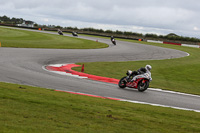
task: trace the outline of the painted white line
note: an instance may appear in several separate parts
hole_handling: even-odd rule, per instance
[[[56,73],[61,75],[65,75],[70,76],[73,75],[65,72],[52,71],[50,72]]]
[[[200,96],[198,95],[190,94],[179,92],[172,91],[159,89],[155,88],[147,88],[150,90],[163,92],[168,93],[176,94],[188,96],[196,97],[200,98]]]
[[[85,79],[89,77],[87,77],[80,76],[77,78]]]
[[[60,67],[64,65],[62,64],[51,64],[53,65],[48,65],[51,66],[56,67]]]
[[[166,107],[176,109],[190,111],[192,111],[200,113],[200,110],[191,109],[187,108],[184,108],[172,106],[164,105],[151,103],[145,102],[136,101],[121,99],[123,100],[119,100],[122,101],[134,103],[143,104],[149,105],[162,107]]]
[[[49,64],[48,66],[53,66],[53,67],[60,67],[65,65],[68,65],[68,64],[74,64],[74,63],[65,63],[65,64]],[[47,65],[46,65],[47,66]]]
[[[200,113],[200,110],[191,109],[187,108],[178,107],[165,105],[157,104],[145,102],[137,101],[122,99],[113,97],[109,97],[96,95],[86,93],[78,92],[71,91],[67,91],[57,90],[63,92],[70,93],[78,95],[83,95],[92,97],[107,98],[111,98],[113,100],[125,102],[127,102],[139,104],[150,105],[152,106],[163,107],[175,109],[188,111],[192,111]]]

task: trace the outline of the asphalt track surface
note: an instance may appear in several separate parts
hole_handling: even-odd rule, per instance
[[[96,95],[104,97],[110,97],[129,100],[135,102],[147,103],[155,105],[159,105],[173,107],[182,108],[191,110],[200,111],[200,96],[183,94],[181,93],[175,93],[161,90],[149,89],[142,93],[135,90],[125,89],[121,89],[115,84],[106,83],[97,81],[94,81],[86,79],[82,79],[70,76],[62,75],[54,73],[44,70],[44,65],[57,64],[64,64],[80,62],[86,62],[109,61],[125,61],[148,60],[155,60],[176,58],[180,58],[189,55],[186,53],[181,51],[170,49],[153,46],[134,43],[121,41],[117,41],[117,46],[112,45],[109,39],[96,38],[83,36],[79,36],[79,38],[87,39],[101,42],[109,44],[109,48],[99,49],[54,49],[12,48],[8,48],[0,47],[0,82],[6,82],[41,87],[58,90],[78,92]],[[47,32],[48,33],[57,35],[57,33]],[[39,32],[44,32],[46,31],[36,31]]]

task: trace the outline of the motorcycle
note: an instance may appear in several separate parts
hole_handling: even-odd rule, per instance
[[[111,42],[115,45],[116,45],[116,42],[114,38],[110,40],[112,41]]]
[[[78,38],[78,34],[76,32],[72,32],[72,33],[73,36],[77,36]]]
[[[62,31],[58,31],[59,36],[60,35],[63,35]]]
[[[132,78],[131,79],[130,74],[133,72],[129,70],[128,70],[126,74],[128,75],[120,79],[119,83],[118,81],[118,86],[121,88],[129,87],[130,88],[138,89],[138,91],[142,92],[146,90],[147,90],[147,89],[149,86],[149,84],[151,80],[151,75],[149,73],[145,73],[138,75],[137,75]]]

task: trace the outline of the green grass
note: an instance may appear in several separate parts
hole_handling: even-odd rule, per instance
[[[104,132],[117,133],[115,132],[132,133],[134,132],[139,133],[161,133],[175,133],[179,132],[184,133],[189,133],[200,132],[200,113],[196,113],[191,111],[186,111],[160,107],[123,102],[115,101],[104,99],[82,96],[60,92],[56,92],[52,90],[34,87],[4,83],[0,83],[0,132],[36,132],[34,133],[43,132],[51,133],[61,132],[100,133]]]
[[[15,29],[5,28],[0,27],[0,41],[2,45],[2,47],[7,47],[26,48],[41,48],[68,49],[90,49],[103,48],[108,47],[108,45],[103,43],[97,42],[95,40],[93,41],[81,39],[79,38],[62,36],[58,35],[54,35],[42,33],[38,33],[36,32],[19,30]]]
[[[135,41],[131,41],[131,42],[142,43],[148,45],[154,45],[156,46],[170,48],[179,50],[187,52],[191,55],[190,56],[176,59],[156,60],[135,61],[123,62],[93,62],[88,63],[82,62],[76,64],[85,64],[85,73],[114,78],[119,79],[123,77],[128,69],[132,70],[136,70],[141,67],[143,67],[147,64],[153,65],[152,66],[152,76],[153,80],[150,85],[150,87],[182,92],[200,95],[200,79],[199,75],[200,71],[200,49],[196,48],[186,47],[177,46],[173,45],[162,44],[148,43]],[[74,68],[74,70],[80,71],[80,68]]]

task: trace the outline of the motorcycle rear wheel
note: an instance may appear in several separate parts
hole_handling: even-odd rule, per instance
[[[137,86],[138,91],[142,92],[146,90],[149,86],[149,81],[145,81],[145,83],[141,83],[143,82],[141,80],[138,84],[138,88]]]
[[[114,41],[111,42],[115,45],[116,45],[116,42]]]
[[[121,79],[118,83],[118,86],[121,88],[125,88],[126,87],[126,83],[128,82],[125,81],[126,77],[124,77],[122,78]]]

